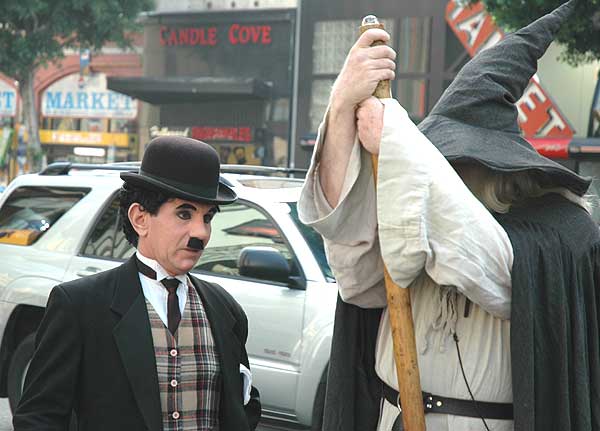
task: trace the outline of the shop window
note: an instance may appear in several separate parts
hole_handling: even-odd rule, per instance
[[[399,23],[399,44],[397,52],[397,74],[412,73],[427,73],[429,68],[431,29],[431,17],[407,17],[401,19]]]
[[[51,129],[56,130],[80,130],[80,120],[76,118],[65,117],[63,118],[53,118],[51,124]]]
[[[322,120],[328,105],[331,88],[334,82],[334,79],[315,79],[312,83],[312,87],[311,96],[309,116],[310,116],[310,126],[312,131],[317,131],[318,127]]]
[[[360,20],[337,20],[335,21],[321,21],[315,23],[313,42],[313,74],[332,74],[337,75],[343,66],[347,53],[356,41],[359,34]],[[392,37],[393,42],[394,26],[394,20],[384,19],[380,21],[385,25],[386,30]]]
[[[137,126],[135,120],[127,119],[122,119],[116,118],[118,119],[109,119],[109,132],[116,133],[137,133]]]
[[[427,81],[423,79],[399,79],[397,82],[397,86],[396,97],[399,102],[406,110],[413,121],[419,121],[424,118],[427,111]]]
[[[105,128],[102,119],[98,118],[82,118],[80,121],[80,129],[78,130],[89,132],[103,132]]]

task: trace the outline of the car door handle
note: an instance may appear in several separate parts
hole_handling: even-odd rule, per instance
[[[75,273],[78,275],[78,276],[83,277],[89,276],[97,273],[102,270],[101,269],[101,268],[89,266]]]

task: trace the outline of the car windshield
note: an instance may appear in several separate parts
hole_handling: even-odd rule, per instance
[[[291,210],[290,214],[296,225],[311,249],[323,273],[329,282],[334,282],[335,280],[331,269],[328,264],[324,249],[322,237],[313,229],[305,225],[299,220],[297,208],[297,203],[288,203]]]

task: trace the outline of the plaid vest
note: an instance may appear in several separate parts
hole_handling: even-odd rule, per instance
[[[211,430],[215,431],[219,429],[219,407],[222,379],[218,355],[208,320],[198,292],[189,282],[187,303],[178,328],[174,336],[169,331],[147,299],[146,304],[153,338],[162,411],[163,431],[200,431]]]

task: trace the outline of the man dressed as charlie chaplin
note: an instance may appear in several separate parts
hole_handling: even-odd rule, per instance
[[[255,429],[261,415],[257,389],[251,387],[251,377],[245,345],[248,330],[246,316],[239,304],[220,286],[200,280],[190,275],[211,235],[211,221],[221,206],[236,201],[236,193],[220,180],[218,155],[210,145],[189,138],[161,137],[152,141],[146,149],[139,173],[122,173],[121,212],[125,236],[138,250],[126,263],[112,270],[56,286],[49,297],[45,315],[36,336],[36,350],[28,371],[23,395],[13,418],[14,431],[67,430],[74,410],[80,430],[117,431],[188,431],[212,430],[241,431]]]
[[[300,217],[324,236],[330,264],[337,279],[341,298],[337,306],[325,406],[324,431],[396,431],[403,428],[383,275],[383,262],[395,283],[410,291],[427,431],[501,431],[600,431],[600,232],[590,216],[586,194],[590,181],[543,157],[519,135],[516,104],[536,70],[537,62],[577,3],[573,0],[482,52],[465,65],[428,116],[417,128],[396,100],[370,98],[378,81],[393,78],[395,52],[387,46],[371,46],[374,41],[390,39],[382,29],[367,30],[353,47],[333,88],[329,110],[321,127],[309,174],[299,203]],[[378,182],[374,184],[370,153],[378,155]]]

